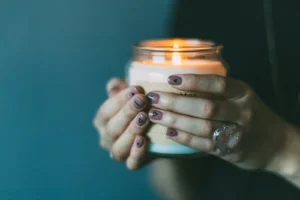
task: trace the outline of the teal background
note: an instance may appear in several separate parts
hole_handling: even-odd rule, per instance
[[[115,163],[108,158],[108,153],[98,148],[98,136],[92,125],[92,120],[97,108],[106,99],[105,88],[105,83],[112,76],[123,76],[123,67],[131,55],[131,44],[142,39],[165,36],[169,17],[171,0],[58,0],[0,0],[0,7],[0,161],[0,200],[67,199],[77,200],[82,199],[90,200],[97,199],[156,199],[147,182],[146,169],[136,172],[130,172],[121,164]]]

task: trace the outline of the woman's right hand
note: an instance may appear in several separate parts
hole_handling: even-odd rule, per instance
[[[142,88],[138,86],[134,86],[126,88],[125,82],[119,79],[114,78],[109,81],[107,85],[107,90],[109,97],[100,107],[93,122],[100,136],[100,146],[110,152],[113,159],[119,161],[126,161],[127,168],[131,170],[138,170],[146,161],[146,154],[148,143],[147,139],[142,135],[144,131],[149,123],[148,114],[143,111],[148,104],[147,99]]]

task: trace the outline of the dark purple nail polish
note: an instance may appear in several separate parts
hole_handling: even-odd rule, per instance
[[[133,96],[137,94],[142,93],[140,90],[141,89],[139,89],[135,87],[131,89],[128,95],[129,99],[133,97]]]
[[[139,109],[143,107],[144,106],[144,102],[140,97],[136,97],[133,102],[133,106],[137,109]]]
[[[156,93],[151,92],[146,95],[148,99],[149,99],[152,104],[155,104],[159,102],[159,95]]]
[[[143,126],[147,121],[147,117],[144,113],[140,113],[142,114],[139,114],[137,119],[137,123],[139,126]]]
[[[178,76],[172,75],[173,76],[169,76],[168,81],[169,84],[174,85],[180,85],[182,82],[182,78]]]
[[[150,118],[151,118],[155,120],[161,120],[162,119],[163,113],[161,111],[155,110],[150,110],[149,114]]]
[[[168,128],[167,130],[167,134],[166,132],[167,136],[174,137],[178,135],[178,134],[177,130],[172,128]]]
[[[144,145],[144,141],[142,137],[137,137],[136,141],[136,145],[139,149],[140,148]]]

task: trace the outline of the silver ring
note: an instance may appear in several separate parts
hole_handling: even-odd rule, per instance
[[[233,123],[226,123],[214,132],[213,137],[213,142],[216,149],[220,151],[221,154],[227,154],[236,152],[239,148],[241,144],[241,141],[245,131],[240,125]]]

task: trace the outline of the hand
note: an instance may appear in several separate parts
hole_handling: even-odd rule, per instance
[[[153,107],[149,112],[150,120],[155,123],[162,125],[169,128],[166,134],[170,139],[182,144],[212,155],[218,156],[244,169],[254,169],[267,167],[281,149],[285,138],[282,130],[286,127],[283,120],[266,107],[249,86],[242,82],[225,77],[214,75],[202,75],[186,74],[182,75],[170,76],[168,82],[175,88],[184,92],[190,92],[213,95],[216,98],[193,97],[189,97],[177,94],[154,91],[146,95],[153,101],[151,103]],[[215,146],[212,139],[213,133],[223,125],[229,122],[236,124],[244,130],[242,137],[238,138],[238,148],[233,152],[223,155]]]
[[[143,90],[141,87],[135,86],[127,88],[124,82],[118,79],[111,79],[107,85],[107,90],[110,98],[102,104],[94,120],[94,125],[99,133],[101,147],[110,151],[113,158],[118,161],[125,161],[129,170],[135,170],[141,167],[147,161],[145,160],[148,141],[142,134],[149,123],[147,113],[142,112],[148,103]]]

